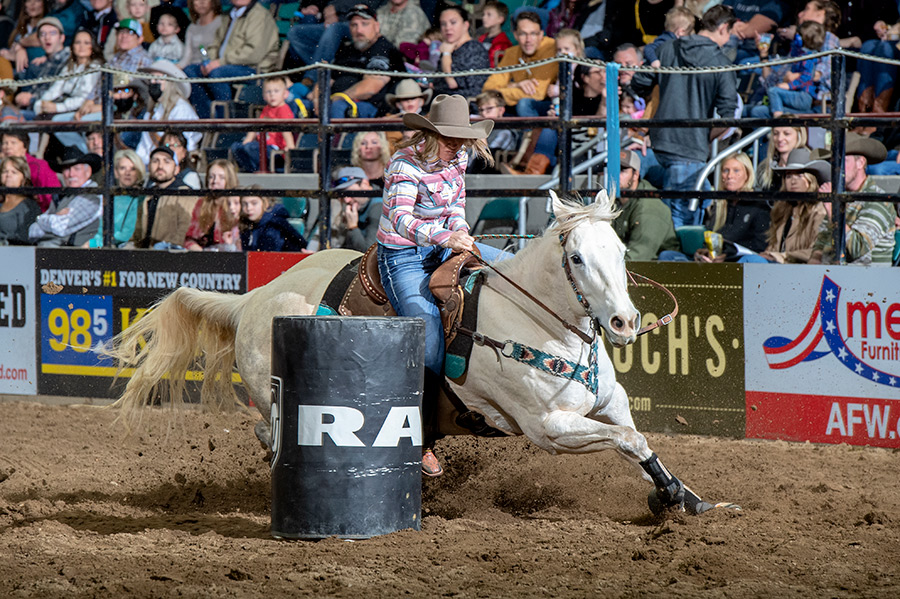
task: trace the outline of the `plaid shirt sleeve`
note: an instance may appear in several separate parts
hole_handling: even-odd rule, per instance
[[[792,71],[800,74],[800,77],[791,82],[790,89],[796,91],[803,91],[810,94],[814,98],[816,97],[817,87],[817,83],[814,79],[816,71],[816,66],[819,60],[811,59],[797,63],[792,67]]]
[[[95,220],[100,216],[101,208],[100,197],[95,195],[79,195],[68,206],[68,211],[65,215],[51,214],[43,214],[39,216],[29,231],[29,237],[36,238],[48,233],[61,237],[66,237],[78,231]]]

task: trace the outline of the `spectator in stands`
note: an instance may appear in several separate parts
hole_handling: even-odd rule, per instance
[[[89,99],[99,103],[100,72],[84,74],[87,70],[96,68],[102,65],[103,61],[101,50],[96,44],[90,32],[80,29],[74,36],[71,49],[71,57],[59,75],[71,78],[57,80],[33,103],[33,110],[36,115],[45,115],[41,118],[50,118],[54,121],[73,121],[76,113]],[[77,131],[59,131],[53,134],[65,146],[75,146],[83,152],[89,151],[83,134]]]
[[[506,4],[498,0],[488,0],[484,5],[482,16],[482,24],[484,29],[478,36],[477,40],[487,49],[491,68],[497,67],[505,51],[513,45],[506,34],[502,29],[509,15],[509,9]]]
[[[758,191],[772,191],[782,188],[782,177],[779,171],[775,170],[774,166],[785,166],[792,151],[798,148],[806,147],[808,138],[806,127],[774,127],[769,135],[766,157],[759,164],[756,178]]]
[[[144,200],[144,196],[122,195],[116,194],[113,199],[113,246],[125,245],[132,237],[135,229],[139,207]],[[125,188],[136,188],[143,187],[146,179],[146,171],[143,163],[133,150],[127,149],[116,152],[113,159],[115,182],[117,186]],[[97,234],[89,241],[89,247],[96,248],[103,247],[103,220],[101,217]]]
[[[736,80],[733,71],[683,75],[636,73],[632,80],[632,88],[641,96],[648,97],[653,84],[658,80],[660,87],[660,104],[655,116],[661,119],[687,119],[712,118],[715,109],[721,115],[732,116],[737,106]],[[693,190],[699,172],[709,158],[710,141],[721,133],[722,129],[670,128],[654,129],[650,134],[656,158],[664,170],[663,187],[667,190]],[[731,63],[720,50],[729,38],[735,17],[730,7],[719,5],[707,10],[700,22],[699,34],[682,37],[660,48],[659,57],[663,67],[684,66],[698,67],[713,66],[726,66]],[[702,214],[700,210],[691,211],[688,199],[663,199],[672,211],[675,228],[687,224],[698,224]]]
[[[28,65],[30,61],[42,55],[41,44],[38,33],[38,23],[45,17],[49,15],[51,9],[49,0],[26,0],[21,7],[17,23],[9,39],[8,47],[0,50],[0,56],[14,64],[17,72],[23,71]]]
[[[188,100],[192,95],[192,85],[185,81],[172,81],[149,79],[149,94],[154,103],[153,109],[144,114],[144,120],[163,121],[189,121],[198,119],[198,114]],[[140,69],[144,72],[159,74],[177,78],[185,78],[186,74],[170,61],[156,61],[147,67]],[[138,155],[148,162],[152,149],[158,145],[160,133],[144,131],[137,149]],[[202,135],[197,132],[185,132],[187,143],[186,151],[191,152],[198,149]]]
[[[348,13],[348,17],[352,40],[343,42],[335,55],[335,64],[375,71],[405,71],[403,56],[380,33],[380,28],[375,11],[364,4],[357,4]],[[332,100],[330,106],[331,118],[342,118],[352,116],[367,118],[383,115],[386,111],[383,101],[391,80],[389,76],[371,75],[362,75],[346,72],[335,72],[332,84]],[[317,105],[318,85],[309,94],[314,106]]]
[[[555,38],[557,46],[557,55],[564,55],[572,57],[581,58],[585,57],[584,51],[585,49],[584,43],[579,32],[573,29],[562,29],[557,34]],[[559,97],[560,93],[559,82],[557,80],[548,87],[547,95],[553,103]],[[552,108],[546,113],[552,116],[556,116],[556,109]],[[574,73],[575,65],[570,64],[569,67]]]
[[[750,109],[750,115],[757,118],[778,117],[786,113],[805,113],[811,110],[814,99],[819,96],[819,84],[822,74],[817,68],[819,62],[830,58],[808,59],[801,62],[793,63],[781,82],[767,89],[768,105],[760,104]],[[797,56],[805,56],[821,50],[825,39],[825,31],[824,26],[813,21],[807,21],[800,25],[799,32],[803,45]],[[763,78],[768,75],[767,68],[763,67]],[[760,51],[761,58],[767,52],[763,47]]]
[[[414,79],[404,78],[397,85],[394,92],[386,94],[385,99],[388,104],[393,107],[396,112],[389,116],[402,119],[402,115],[407,113],[420,114],[431,99],[433,92],[430,88],[422,88]],[[390,155],[392,155],[394,148],[404,137],[411,136],[413,132],[405,131],[388,131],[385,135],[391,147]]]
[[[124,19],[116,23],[115,51],[108,63],[111,67],[130,72],[136,72],[153,64],[153,60],[143,46],[143,28],[141,23],[133,19]]]
[[[56,17],[46,17],[39,22],[37,27],[38,35],[41,47],[44,52],[43,61],[39,58],[33,59],[21,76],[22,80],[52,77],[58,75],[63,69],[70,59],[70,49],[65,46],[66,37],[63,31],[63,26]],[[15,104],[24,110],[26,118],[33,119],[35,114],[30,110],[35,100],[39,97],[50,87],[51,83],[47,82],[19,88],[15,96]]]
[[[707,211],[705,222],[707,229],[720,234],[725,242],[723,253],[714,259],[707,248],[701,248],[695,255],[695,261],[701,262],[726,261],[748,262],[753,260],[752,253],[759,253],[767,248],[767,233],[770,226],[770,210],[765,203],[754,200],[743,200],[738,197],[734,199],[714,201]],[[738,194],[747,191],[752,191],[755,183],[755,175],[750,157],[743,153],[737,153],[723,160],[721,174],[721,186],[724,190]]]
[[[644,65],[644,61],[640,51],[634,44],[627,43],[618,47],[613,56],[613,61],[624,67]],[[619,70],[619,84],[624,87],[629,85],[634,75],[634,71],[623,68]]]
[[[783,0],[723,0],[722,5],[732,8],[737,19],[732,32],[732,38],[728,44],[729,48],[733,47],[737,49],[735,61],[739,63],[757,55],[756,39],[759,34],[768,33],[774,33],[777,27],[786,25],[789,17],[788,7]]]
[[[0,123],[5,124],[13,122],[23,122],[25,119],[22,112],[6,99],[14,96],[14,89],[10,88],[0,88]]]
[[[214,43],[219,29],[225,18],[222,14],[221,0],[188,0],[188,8],[192,23],[187,28],[185,39],[185,49],[182,58],[178,63],[179,68],[184,69],[191,64],[201,64],[204,59],[200,51],[201,46],[206,50]]]
[[[475,99],[479,117],[495,121],[505,116],[506,106],[501,93],[496,90],[489,90],[481,93]],[[490,150],[512,151],[516,149],[518,145],[519,137],[516,130],[510,129],[498,129],[494,128],[486,140]]]
[[[359,3],[354,0],[332,0],[323,7],[321,22],[299,22],[290,29],[287,35],[292,54],[305,64],[311,65],[320,62],[333,62],[337,51],[344,40],[350,37],[347,12]],[[306,73],[294,96],[308,94],[317,81],[317,72],[313,70]],[[373,2],[365,2],[371,6]]]
[[[30,139],[28,134],[20,131],[3,131],[0,140],[0,147],[3,157],[22,157],[28,162],[32,182],[35,187],[60,187],[60,181],[57,175],[43,159],[39,159],[28,153]],[[44,213],[51,204],[53,197],[48,194],[35,194],[35,200]]]
[[[201,183],[199,175],[194,169],[195,157],[187,150],[187,140],[184,134],[178,131],[170,130],[165,131],[160,139],[160,144],[171,149],[172,149],[179,164],[179,170],[176,183],[179,185],[184,185],[192,189],[201,189]]]
[[[143,28],[143,37],[146,43],[150,43],[155,41],[157,37],[150,25],[150,5],[148,0],[127,0],[123,2],[120,0],[118,6],[114,6],[115,13],[122,18],[131,18],[140,22]],[[154,4],[157,4],[157,0],[154,0]],[[124,3],[124,7],[120,6]],[[107,40],[107,46],[109,45]]]
[[[77,30],[82,24],[87,12],[85,5],[79,0],[54,0],[52,11],[49,16],[56,18],[60,21],[64,29],[64,33],[67,38],[71,38]]]
[[[90,4],[93,10],[87,13],[83,22],[82,27],[90,32],[98,46],[104,48],[107,38],[114,29],[118,29],[118,18],[113,8],[113,0],[90,0]],[[141,30],[137,35],[142,35],[142,27]],[[140,28],[140,22],[136,25]]]
[[[768,245],[766,250],[759,255],[770,263],[806,263],[810,260],[818,233],[822,224],[829,217],[824,202],[794,201],[782,201],[775,202],[771,212],[771,224],[767,235]],[[831,181],[831,166],[823,160],[812,160],[808,148],[798,148],[790,152],[786,165],[773,167],[784,175],[780,190],[792,192],[817,192],[821,186]]]
[[[185,241],[186,232],[191,222],[191,216],[198,199],[194,196],[161,195],[163,196],[148,196],[139,207],[137,220],[134,233],[128,245],[132,247],[159,249],[179,249]],[[186,185],[177,185],[177,178],[180,168],[174,150],[160,145],[151,152],[149,174],[151,189],[189,189]]]
[[[364,252],[377,241],[376,236],[382,211],[382,198],[367,196],[341,196],[340,201],[341,208],[334,228],[339,229],[343,240],[340,247]],[[358,167],[345,167],[338,170],[333,181],[333,190],[338,191],[367,191],[372,189],[364,171]]]
[[[180,63],[185,53],[185,46],[179,37],[181,30],[176,18],[171,12],[167,12],[160,15],[157,29],[159,36],[149,47],[148,52],[153,60],[168,60],[176,64]]]
[[[0,245],[27,244],[29,228],[41,213],[41,209],[35,201],[29,197],[19,194],[5,194],[0,205]],[[19,157],[8,157],[0,160],[0,184],[5,187],[17,188],[31,186],[30,170],[26,161]]]
[[[439,19],[443,41],[440,47],[440,61],[437,71],[446,73],[479,69],[488,69],[490,65],[488,52],[481,43],[470,37],[470,18],[468,12],[457,6],[451,6],[441,12]],[[447,77],[431,80],[436,94],[459,94],[470,99],[480,93],[487,79],[487,75],[471,75],[459,77]]]
[[[270,198],[250,194],[246,194],[241,197],[241,230],[240,235],[242,248],[246,251],[266,251],[295,252],[303,250],[306,246],[307,242],[288,221],[288,213],[282,204],[273,204]],[[245,188],[250,191],[261,189],[256,185]]]
[[[554,62],[543,65],[512,72],[497,73],[490,76],[484,84],[484,90],[498,90],[503,96],[508,108],[514,106],[518,116],[537,116],[545,114],[550,106],[550,101],[546,100],[548,87],[557,79],[558,67]],[[556,44],[554,39],[544,36],[540,18],[536,13],[526,10],[518,14],[515,20],[514,36],[519,44],[506,50],[500,63],[500,67],[523,65],[553,57],[556,53]]]
[[[148,0],[148,5],[151,6],[149,17],[149,25],[150,33],[153,37],[148,39],[149,42],[158,37],[158,25],[159,19],[162,14],[170,14],[174,15],[182,32],[186,32],[190,22],[190,18],[185,10],[186,4],[186,0],[157,0]],[[183,35],[181,40],[184,41]]]
[[[101,211],[101,198],[98,194],[86,191],[98,187],[91,178],[92,174],[101,170],[103,161],[95,154],[83,153],[71,146],[66,151],[60,165],[63,169],[66,186],[70,188],[84,188],[83,193],[60,196],[45,214],[40,215],[29,229],[29,240],[41,247],[54,247],[67,246],[80,247],[85,246],[98,230]]]
[[[286,78],[280,76],[265,79],[262,84],[263,96],[266,105],[263,109],[260,118],[265,119],[294,119],[294,114],[291,108],[286,102],[289,97],[288,82]],[[242,141],[234,143],[231,147],[231,152],[235,161],[243,172],[258,172],[260,165],[260,145],[256,131],[249,131]],[[296,147],[293,133],[286,131],[281,132],[266,132],[265,137],[265,154],[268,161],[273,151],[286,151]]]
[[[384,185],[384,173],[391,159],[390,146],[384,133],[380,132],[361,132],[354,137],[351,156],[351,164],[362,169],[366,174],[366,178],[372,188],[382,189]]]
[[[431,25],[428,17],[419,6],[419,0],[389,0],[378,8],[377,17],[381,27],[381,33],[390,43],[397,47],[402,43],[410,43],[417,42],[421,36]]]
[[[115,76],[113,86],[114,120],[143,120],[147,111],[147,106],[152,104],[145,80],[140,79],[130,80],[127,76],[119,74]],[[142,137],[142,131],[123,131],[116,135],[115,146],[122,149],[126,148],[136,150]]]
[[[695,16],[689,9],[683,6],[675,6],[666,13],[665,31],[644,47],[643,52],[644,59],[654,68],[659,67],[661,64],[657,53],[660,47],[664,44],[678,38],[693,34],[694,30]]]
[[[210,59],[209,63],[191,64],[183,70],[189,78],[218,78],[251,75],[270,71],[276,64],[280,45],[277,26],[270,12],[256,0],[233,0],[229,19],[223,20],[214,43],[207,49]],[[210,118],[211,101],[231,101],[231,83],[216,82],[192,85],[191,102],[200,118]]]
[[[103,156],[103,134],[97,130],[86,134],[86,143],[88,152],[95,154],[99,156]]]
[[[211,250],[215,251],[224,250],[232,251],[240,249],[239,214],[232,214],[227,204],[228,196],[210,195],[197,202],[192,214],[190,225],[185,236],[184,247],[191,251]],[[219,159],[210,163],[206,171],[206,187],[211,190],[232,190],[237,188],[239,184],[236,164],[228,160]]]
[[[616,233],[626,247],[625,260],[630,261],[649,261],[656,260],[661,251],[678,251],[681,245],[675,233],[670,210],[657,198],[628,198],[619,196],[617,200],[621,212],[612,224]],[[640,177],[641,165],[639,154],[633,151],[626,150],[621,152],[619,184],[621,190],[655,190],[654,187]]]
[[[844,251],[847,264],[890,266],[894,249],[897,213],[890,202],[858,200],[847,204],[845,214],[846,241]],[[851,192],[886,194],[866,173],[866,165],[882,162],[886,156],[886,148],[879,141],[851,132],[847,134],[844,167],[846,189]],[[814,251],[809,263],[838,263],[841,257],[835,255],[833,243],[834,223],[829,219],[824,222],[814,245]],[[831,151],[815,151],[814,157],[827,161],[831,161]],[[821,190],[827,192],[831,191],[831,184],[827,183]]]
[[[857,93],[859,111],[878,113],[891,112],[894,87],[898,72],[896,62],[900,55],[900,50],[897,46],[900,35],[900,22],[891,27],[881,20],[875,23],[874,28],[877,38],[868,40],[863,43],[860,51],[865,54],[888,59],[895,62],[878,62],[861,59],[858,63],[858,70],[860,74],[860,81]]]

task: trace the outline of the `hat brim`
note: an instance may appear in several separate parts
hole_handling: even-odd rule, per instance
[[[446,137],[465,139],[486,139],[490,134],[495,123],[491,120],[483,120],[467,126],[435,124],[422,115],[410,113],[403,114],[403,121],[406,126],[413,129],[422,130],[430,130]]]
[[[813,174],[817,179],[820,185],[831,181],[831,165],[823,160],[813,160],[808,163],[789,163],[784,166],[773,166],[771,170],[781,172],[808,172]]]
[[[91,168],[92,174],[100,171],[102,167],[102,159],[99,155],[88,153],[78,158],[66,161],[59,162],[59,167],[62,171],[78,164],[86,164]]]
[[[861,155],[866,158],[869,165],[883,162],[887,157],[887,151],[884,145],[877,141],[869,138],[864,138],[860,139],[847,140],[845,154],[848,155]]]
[[[154,74],[161,74],[170,77],[177,78],[186,77],[186,74],[182,73],[167,72],[167,71],[160,67],[159,63],[163,61],[157,61],[149,66],[138,69],[139,72]],[[171,81],[179,87],[185,99],[190,98],[191,92],[191,83],[184,81]]]
[[[429,88],[422,91],[422,93],[415,95],[404,95],[386,94],[385,99],[390,104],[395,104],[395,102],[405,100],[423,97],[426,105],[431,100],[433,93],[432,89]]]

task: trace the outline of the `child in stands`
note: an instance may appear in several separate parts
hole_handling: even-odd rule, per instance
[[[266,119],[294,119],[294,114],[291,108],[286,102],[289,96],[288,82],[282,77],[273,77],[263,81],[263,97],[266,104],[259,118]],[[231,149],[234,160],[240,167],[243,172],[255,172],[259,170],[260,152],[258,137],[256,132],[248,132],[243,141],[233,144]],[[292,133],[285,131],[283,132],[270,132],[266,134],[265,144],[267,161],[272,150],[288,150],[296,147]]]
[[[150,46],[148,52],[154,60],[168,60],[176,64],[180,62],[183,56],[186,47],[179,37],[181,29],[175,16],[169,13],[163,13],[159,18],[157,29],[159,36]]]
[[[241,199],[241,229],[240,236],[242,249],[246,251],[273,251],[294,252],[303,250],[308,243],[289,222],[287,210],[280,204],[272,204],[271,198],[254,195],[244,195]],[[257,184],[246,188],[251,191],[261,189]]]
[[[666,13],[665,28],[665,32],[656,37],[654,41],[646,45],[643,52],[645,61],[653,67],[660,67],[660,62],[657,55],[657,50],[664,44],[675,39],[693,34],[694,30],[695,16],[690,10],[682,6],[678,7],[674,7]]]
[[[485,30],[476,38],[488,50],[491,69],[496,67],[502,57],[505,50],[513,45],[502,28],[508,17],[509,9],[504,3],[498,0],[488,0],[485,4],[482,15],[482,24]]]

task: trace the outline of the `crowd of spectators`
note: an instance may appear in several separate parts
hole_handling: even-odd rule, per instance
[[[863,0],[847,5],[828,0],[549,0],[530,6],[487,0],[470,12],[458,4],[432,0],[301,0],[282,46],[277,18],[284,8],[255,0],[201,0],[150,2],[146,0],[25,0],[5,5],[9,24],[0,34],[0,76],[23,80],[61,76],[51,81],[0,90],[0,121],[88,121],[101,119],[99,74],[85,72],[104,63],[119,69],[113,93],[115,117],[161,121],[188,121],[227,115],[236,98],[228,77],[254,75],[324,61],[369,72],[331,71],[329,117],[401,117],[406,113],[424,114],[438,94],[459,94],[469,99],[473,118],[538,117],[559,115],[558,64],[532,64],[560,54],[618,62],[620,116],[635,119],[699,119],[717,116],[773,117],[830,110],[831,59],[805,57],[841,46],[882,58],[900,59],[900,17],[897,2]],[[755,158],[737,153],[723,162],[717,188],[736,193],[733,199],[699,203],[677,198],[622,200],[621,236],[629,241],[629,259],[675,259],[791,262],[828,261],[840,253],[863,263],[891,261],[887,247],[900,220],[890,203],[877,212],[867,201],[848,206],[848,247],[836,253],[825,240],[832,222],[824,204],[741,199],[741,191],[811,191],[827,189],[824,140],[801,127],[775,127]],[[305,246],[281,205],[245,192],[233,195],[119,195],[114,198],[114,242],[135,247],[232,250],[282,246],[271,239],[280,230],[286,248]],[[203,135],[198,132],[124,132],[115,137],[115,181],[127,188],[239,190],[238,173],[285,167],[304,136],[278,129],[250,133],[226,147],[230,160],[210,160],[203,178],[195,171]],[[627,136],[640,140],[622,153],[621,189],[690,191],[710,158],[712,139],[735,139],[740,130],[667,127],[627,130]],[[3,133],[1,177],[18,185],[91,187],[99,177],[99,137],[56,128],[48,135]],[[99,247],[102,234],[96,192],[80,194],[8,195],[0,207],[0,242]],[[344,137],[351,157],[335,168],[331,185],[345,196],[333,206],[336,246],[356,247],[366,241],[370,213],[380,204],[369,195],[350,196],[351,191],[380,189],[394,149],[410,132],[370,132]],[[497,127],[487,143],[501,158],[496,167],[470,159],[471,173],[547,174],[556,164],[558,138],[554,129],[523,131]],[[316,71],[305,71],[291,79],[278,76],[247,85],[260,118],[289,120],[316,114],[321,86]],[[854,129],[854,151],[846,165],[848,189],[878,191],[870,175],[900,174],[900,139],[890,130],[867,126]],[[858,59],[848,64],[859,75],[850,110],[875,113],[895,111],[896,65]],[[600,66],[572,65],[574,115],[605,117],[607,105],[606,70]],[[725,242],[692,256],[681,255],[674,232],[682,226],[703,226]],[[681,75],[664,72],[636,72],[628,67],[719,67],[737,63],[755,65],[752,70]],[[448,74],[471,70],[478,74],[413,79],[390,76],[392,72]],[[127,76],[128,72],[184,78],[207,78],[202,84]],[[789,65],[769,66],[778,57],[800,58]],[[515,66],[522,70],[483,73],[495,68]]]

